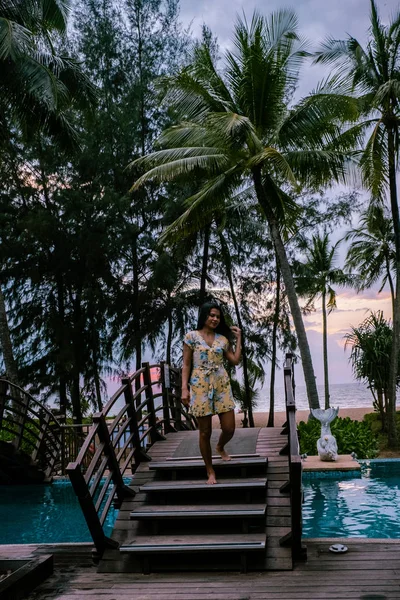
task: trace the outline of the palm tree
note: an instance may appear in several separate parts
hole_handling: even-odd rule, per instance
[[[75,146],[77,137],[68,115],[68,110],[72,104],[81,105],[94,102],[96,96],[94,88],[83,74],[77,62],[69,57],[57,55],[54,48],[54,34],[61,34],[65,33],[70,4],[70,0],[0,0],[0,152],[7,153],[14,127],[20,128],[26,138],[30,138],[38,131],[46,132],[64,146]],[[0,284],[0,343],[3,353],[7,375],[13,381],[18,382],[17,366],[13,353],[3,294]]]
[[[372,313],[357,327],[352,327],[351,332],[345,335],[345,347],[351,346],[351,352],[350,359],[355,377],[359,380],[365,381],[374,398],[374,406],[380,413],[382,425],[382,430],[386,430],[387,423],[388,397],[390,377],[390,360],[393,335],[391,325],[384,319],[382,311]]]
[[[234,193],[252,191],[266,218],[279,261],[299,344],[310,406],[320,407],[311,356],[293,279],[281,232],[298,208],[289,192],[298,189],[299,182],[308,186],[346,177],[343,152],[349,145],[349,136],[338,137],[341,128],[331,117],[338,105],[347,115],[351,101],[331,105],[308,98],[289,111],[288,106],[297,82],[300,67],[307,53],[297,33],[297,19],[292,11],[281,10],[267,19],[255,13],[250,25],[239,19],[234,33],[235,52],[226,52],[224,74],[218,72],[212,53],[206,43],[195,48],[192,64],[168,80],[167,105],[172,106],[180,121],[178,125],[165,130],[158,141],[162,149],[136,161],[136,166],[140,165],[147,170],[134,184],[133,190],[150,180],[163,181],[201,178],[198,192],[186,200],[186,211],[166,232],[164,240],[173,233],[183,236],[187,224],[195,222],[199,229]]]
[[[337,253],[339,242],[330,247],[329,242],[329,237],[327,233],[322,236],[313,236],[311,245],[306,252],[306,262],[299,265],[299,275],[296,280],[296,286],[300,295],[309,297],[305,308],[308,310],[313,306],[314,301],[317,297],[321,297],[322,312],[323,320],[323,352],[324,374],[325,400],[325,409],[329,408],[330,405],[327,336],[327,315],[331,313],[336,307],[336,292],[332,286],[336,284],[343,285],[346,283],[347,279],[342,270],[336,267]]]
[[[343,40],[328,39],[321,50],[316,56],[316,62],[337,65],[341,82],[350,88],[353,96],[358,97],[359,105],[363,115],[363,121],[353,131],[364,132],[369,135],[361,155],[360,165],[365,183],[375,201],[384,201],[385,193],[389,193],[394,235],[395,253],[395,272],[396,278],[393,317],[393,343],[392,348],[389,391],[388,438],[389,447],[393,448],[397,447],[398,440],[395,420],[398,359],[400,351],[400,217],[397,194],[396,171],[397,171],[400,133],[400,12],[394,16],[387,27],[382,24],[379,17],[375,0],[370,0],[371,10],[370,36],[365,49],[353,36]]]
[[[395,267],[395,251],[392,219],[388,216],[387,211],[383,206],[373,204],[361,217],[359,226],[346,234],[344,240],[352,243],[347,253],[345,266],[346,270],[360,273],[357,289],[362,290],[368,288],[380,281],[380,293],[387,282],[390,288],[393,313],[394,309],[395,292],[393,278],[393,274]]]

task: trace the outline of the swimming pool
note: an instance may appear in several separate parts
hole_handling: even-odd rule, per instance
[[[400,539],[400,460],[393,459],[381,460],[361,461],[361,476],[349,476],[337,475],[323,478],[315,477],[307,477],[307,472],[303,476],[303,485],[305,501],[303,505],[303,537],[308,538],[326,537],[331,538],[340,537],[385,538]]]
[[[79,503],[69,480],[58,480],[49,485],[44,484],[24,486],[0,486],[0,544],[58,543],[92,542],[92,539],[83,516]],[[104,527],[105,535],[110,535],[118,512],[111,507]]]

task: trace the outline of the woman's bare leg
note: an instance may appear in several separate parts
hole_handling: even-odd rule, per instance
[[[216,450],[220,455],[223,460],[229,460],[231,459],[229,455],[224,448],[226,444],[230,441],[234,434],[235,430],[235,419],[234,410],[218,414],[220,420],[221,428],[221,432],[218,443],[216,447]]]
[[[212,417],[210,414],[209,416],[197,417],[197,419],[199,430],[199,445],[201,454],[204,461],[207,473],[207,484],[217,484],[215,473],[212,464],[212,453],[211,448],[210,441],[212,430]]]

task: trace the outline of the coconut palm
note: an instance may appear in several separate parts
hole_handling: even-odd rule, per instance
[[[392,307],[394,311],[395,292],[393,278],[395,267],[395,251],[393,229],[393,223],[386,210],[383,206],[373,204],[361,217],[359,226],[346,234],[344,240],[351,243],[347,254],[345,266],[346,270],[360,273],[357,287],[359,291],[370,287],[380,281],[380,293],[388,282],[392,300]]]
[[[312,241],[310,246],[306,252],[306,262],[299,265],[299,275],[296,280],[296,285],[298,293],[303,296],[307,296],[308,300],[305,309],[307,310],[311,309],[316,298],[320,296],[321,300],[323,322],[323,352],[324,374],[325,402],[325,409],[330,407],[327,337],[327,315],[331,313],[336,307],[336,292],[332,285],[343,285],[349,281],[342,270],[337,267],[338,249],[339,242],[330,247],[329,237],[326,232],[323,236],[317,235],[312,237]]]
[[[9,140],[10,121],[19,125],[26,134],[31,134],[39,128],[57,136],[64,143],[74,142],[76,137],[67,112],[72,102],[81,104],[86,100],[93,101],[95,97],[94,89],[84,75],[77,61],[69,57],[58,54],[54,48],[55,38],[65,33],[70,6],[70,0],[0,0],[0,139]]]
[[[267,220],[280,265],[299,344],[310,406],[320,407],[310,352],[292,275],[281,232],[299,210],[290,193],[298,188],[299,183],[310,186],[345,178],[344,153],[349,143],[349,135],[340,136],[340,127],[331,116],[340,109],[346,115],[353,105],[347,99],[330,106],[325,102],[314,102],[309,98],[289,110],[288,105],[298,80],[299,69],[307,53],[297,33],[297,19],[292,11],[281,10],[267,19],[255,13],[250,24],[239,18],[234,31],[234,52],[226,52],[223,72],[218,71],[215,60],[207,44],[196,47],[191,65],[169,79],[166,103],[172,106],[181,123],[163,132],[159,140],[162,149],[135,162],[147,171],[134,183],[133,190],[150,180],[161,181],[190,179],[196,181],[200,180],[198,192],[186,200],[186,210],[168,231],[164,239],[173,233],[184,236],[186,226],[201,225],[233,195],[253,193]]]
[[[395,265],[396,285],[393,319],[393,338],[389,395],[390,408],[388,418],[389,436],[389,447],[397,447],[397,431],[395,421],[397,373],[400,348],[400,216],[397,195],[396,174],[398,163],[400,124],[400,13],[395,14],[388,26],[383,25],[379,17],[375,0],[370,0],[371,10],[371,23],[369,39],[365,48],[353,37],[349,37],[345,40],[328,39],[316,56],[316,62],[336,65],[342,81],[350,87],[354,96],[358,96],[361,110],[364,118],[356,130],[365,131],[368,136],[361,157],[360,164],[366,186],[370,190],[374,200],[383,201],[387,192],[389,193],[394,235],[396,258]]]

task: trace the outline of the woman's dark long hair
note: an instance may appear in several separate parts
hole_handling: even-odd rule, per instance
[[[229,326],[226,323],[225,319],[224,314],[221,307],[218,303],[213,301],[210,301],[205,303],[200,307],[197,326],[196,329],[201,330],[204,326],[209,315],[211,310],[215,309],[219,310],[220,314],[220,321],[215,331],[220,334],[224,335],[228,340],[230,342],[232,342],[232,333]]]

